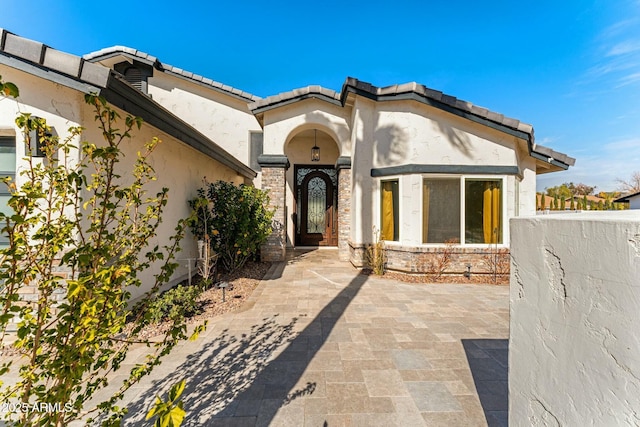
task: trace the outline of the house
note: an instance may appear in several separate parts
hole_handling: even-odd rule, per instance
[[[270,191],[271,203],[276,209],[274,232],[262,250],[264,260],[282,260],[288,248],[307,246],[337,246],[339,256],[357,266],[363,265],[366,247],[378,237],[386,242],[388,268],[406,271],[425,271],[430,257],[451,241],[464,262],[476,263],[484,253],[509,246],[509,218],[535,213],[536,175],[565,170],[574,164],[575,159],[536,143],[532,126],[415,83],[379,87],[348,77],[339,93],[316,85],[262,98],[164,63],[149,54],[121,46],[104,49],[79,58],[3,31],[0,48],[0,75],[22,87],[44,87],[36,97],[26,91],[19,101],[21,110],[35,110],[63,128],[89,119],[80,105],[80,94],[93,90],[103,94],[110,103],[124,111],[142,116],[154,131],[171,140],[169,151],[158,153],[157,169],[176,194],[192,197],[203,176],[251,183]],[[20,146],[18,132],[9,125],[17,108],[2,105],[2,123]],[[184,199],[168,208],[172,220],[184,214]]]
[[[640,192],[635,192],[619,198],[613,201],[616,203],[628,203],[629,205],[629,209],[640,209]]]

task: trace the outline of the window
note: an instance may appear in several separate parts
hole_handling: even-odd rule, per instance
[[[442,243],[455,239],[460,240],[460,179],[425,179],[423,182],[423,243]]]
[[[454,240],[464,244],[489,244],[502,243],[503,226],[502,215],[502,179],[454,178],[425,178],[423,182],[423,243],[443,243]]]
[[[399,203],[398,180],[390,180],[388,181],[382,181],[381,186],[381,233],[380,237],[382,240],[395,241],[399,241],[399,224],[400,220],[399,215]]]
[[[15,137],[11,136],[0,136],[0,177],[10,176],[15,181],[16,155],[16,148]],[[8,206],[8,202],[11,196],[6,185],[0,183],[0,211],[6,214],[12,212]],[[2,233],[0,233],[0,246],[6,246],[9,242],[8,237]]]

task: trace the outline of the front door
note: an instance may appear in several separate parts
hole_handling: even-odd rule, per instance
[[[296,226],[298,244],[305,246],[337,246],[337,217],[336,170],[329,166],[321,167],[297,167],[296,173],[297,181],[297,214],[298,222]]]

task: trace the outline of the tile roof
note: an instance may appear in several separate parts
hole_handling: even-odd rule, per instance
[[[83,56],[84,59],[91,62],[97,62],[101,60],[121,55],[129,56],[148,64],[160,71],[177,76],[214,89],[248,102],[252,102],[260,100],[261,98],[246,92],[221,83],[205,77],[159,61],[156,57],[148,54],[139,50],[124,46],[113,46],[90,53]]]
[[[383,87],[378,87],[348,76],[340,93],[318,86],[309,86],[260,99],[248,105],[253,114],[260,114],[272,109],[310,98],[322,99],[328,102],[344,106],[349,92],[378,101],[412,99],[492,127],[497,127],[528,141],[530,146],[530,152],[533,157],[564,169],[575,164],[575,159],[561,153],[535,143],[533,126],[520,121],[489,110],[414,82]]]
[[[461,110],[525,133],[533,133],[533,126],[494,112],[482,107],[476,106],[471,103],[429,88],[423,85],[414,82],[383,87],[378,87],[349,76],[345,82],[340,93],[316,85],[298,89],[263,98],[250,104],[250,109],[255,112],[260,112],[280,106],[290,101],[311,98],[324,98],[339,101],[344,105],[344,99],[349,92],[354,92],[378,100],[385,100],[396,98],[400,95],[411,94],[444,104],[456,109]]]

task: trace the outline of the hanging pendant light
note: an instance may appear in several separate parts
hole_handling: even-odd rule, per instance
[[[317,145],[317,131],[318,130],[314,129],[314,145],[311,150],[311,161],[314,162],[319,162],[320,160],[320,149]]]

